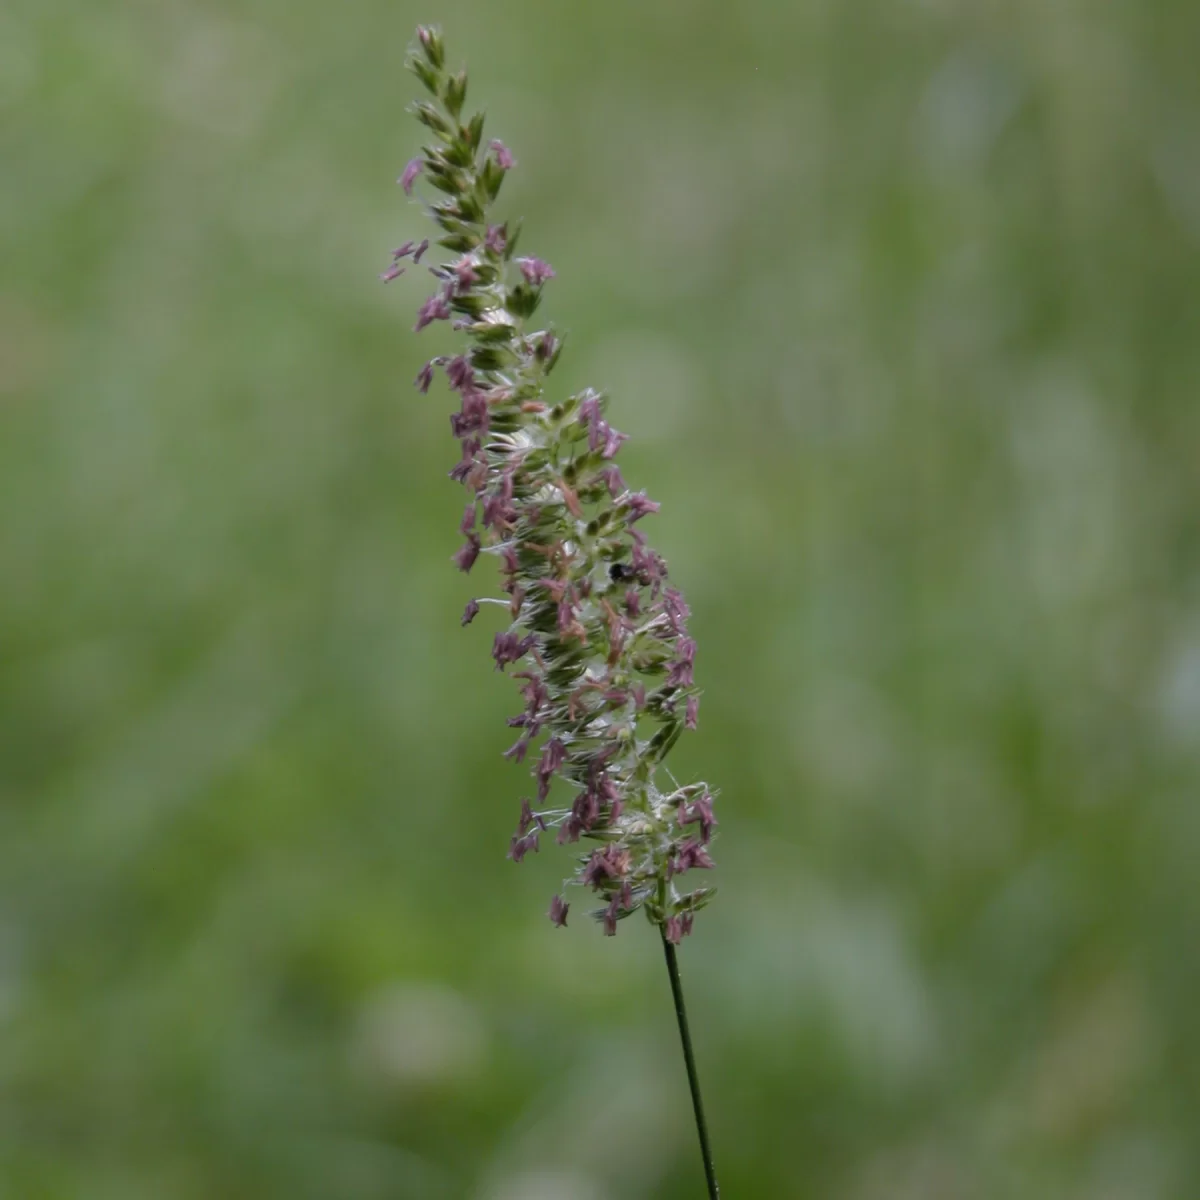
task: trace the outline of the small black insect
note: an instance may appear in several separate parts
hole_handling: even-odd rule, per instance
[[[610,578],[615,582],[631,582],[637,579],[638,573],[634,568],[626,564],[618,562],[610,564],[609,571]]]

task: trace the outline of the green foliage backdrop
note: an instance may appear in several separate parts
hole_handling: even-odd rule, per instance
[[[490,626],[457,626],[472,586],[450,564],[460,506],[444,390],[421,398],[409,381],[449,331],[408,332],[426,287],[413,275],[379,286],[388,250],[424,227],[393,181],[418,141],[402,55],[417,20],[438,21],[519,164],[501,199],[557,273],[545,307],[570,338],[556,383],[610,387],[627,478],[664,504],[646,525],[692,603],[705,705],[675,768],[720,784],[719,896],[682,952],[724,1191],[735,1200],[1173,1200],[1198,1195],[1200,729],[1200,18],[1187,1],[956,4],[948,0],[447,3],[429,10],[373,0],[8,0],[0,17],[0,1193],[23,1200],[682,1199],[699,1195],[699,1169],[658,944],[639,922],[604,940],[581,915],[555,931],[543,913],[568,864],[551,848],[517,868],[503,858],[525,775],[499,758],[516,698],[487,658]]]

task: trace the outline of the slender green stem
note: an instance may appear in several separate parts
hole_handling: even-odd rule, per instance
[[[719,1191],[702,1103],[699,1081],[688,1023],[675,946],[663,933],[663,943],[687,1072],[710,1200],[719,1200]]]

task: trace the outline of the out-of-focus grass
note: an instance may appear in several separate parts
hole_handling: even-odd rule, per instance
[[[448,333],[408,334],[421,283],[376,284],[388,248],[424,228],[391,181],[418,142],[401,55],[417,19],[438,19],[519,164],[502,199],[558,273],[547,306],[571,340],[556,382],[610,386],[627,477],[664,503],[653,532],[692,604],[706,702],[677,768],[721,784],[720,896],[683,953],[720,1170],[729,1196],[850,1200],[1171,1200],[1200,1192],[1196,1145],[1200,668],[1200,287],[1200,33],[1194,4],[863,4],[463,4],[421,11],[377,3],[18,0],[0,13],[0,787],[0,1190],[19,1198],[404,1197],[558,1200],[696,1196],[700,1182],[659,953],[649,929],[553,931],[542,913],[566,866],[556,849],[514,868],[503,856],[524,776],[498,758],[514,696],[486,658],[490,630],[456,622],[472,586],[449,566],[458,509],[444,395],[416,396],[408,382]]]

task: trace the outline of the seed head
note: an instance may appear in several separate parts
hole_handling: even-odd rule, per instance
[[[548,381],[563,349],[554,330],[533,328],[532,319],[555,270],[535,255],[512,259],[520,229],[489,215],[504,178],[517,161],[500,140],[482,143],[483,116],[463,117],[467,74],[449,74],[440,32],[422,27],[407,64],[432,97],[412,109],[432,139],[404,169],[399,181],[409,195],[422,175],[440,193],[428,210],[451,257],[429,268],[440,285],[418,310],[415,331],[450,318],[467,343],[459,355],[430,359],[415,379],[418,390],[426,393],[439,366],[459,401],[450,423],[461,453],[448,474],[470,492],[459,528],[465,540],[452,559],[465,573],[486,553],[497,557],[502,598],[484,598],[509,613],[509,625],[493,635],[492,656],[498,671],[515,665],[524,708],[507,722],[521,733],[504,754],[518,763],[529,757],[537,800],[523,799],[508,854],[516,863],[539,848],[539,834],[552,828],[559,844],[593,843],[578,859],[573,885],[592,888],[604,904],[593,914],[610,936],[623,918],[640,908],[672,943],[691,931],[694,914],[714,894],[711,887],[680,888],[681,876],[712,867],[713,794],[704,783],[677,785],[663,761],[682,732],[697,727],[699,695],[693,679],[696,645],[688,632],[689,607],[668,581],[667,561],[650,547],[638,523],[660,510],[658,502],[628,488],[615,459],[627,437],[607,421],[608,398],[590,388],[564,398]],[[401,245],[383,278],[395,279],[403,259],[419,262],[429,243]],[[569,904],[556,894],[548,914],[554,925],[565,926]],[[460,619],[466,626],[480,613],[480,599],[471,599]]]

